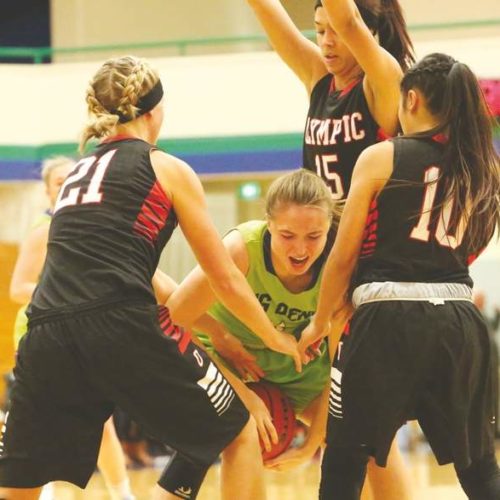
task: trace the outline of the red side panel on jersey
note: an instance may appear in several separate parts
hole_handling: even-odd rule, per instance
[[[377,243],[377,237],[378,221],[379,213],[377,204],[377,200],[373,200],[370,207],[367,219],[365,225],[363,236],[363,241],[360,253],[360,258],[366,258],[374,254]]]
[[[158,317],[160,324],[160,326],[164,334],[169,337],[176,341],[180,352],[183,355],[191,341],[191,333],[179,326],[174,324],[171,320],[169,310],[164,306],[159,306]]]
[[[388,134],[381,128],[379,128],[377,132],[377,140],[378,142],[382,142],[391,138],[392,136]]]
[[[152,243],[156,241],[160,232],[165,225],[169,215],[172,205],[171,201],[168,198],[158,182],[156,181],[148,195],[145,199],[134,225],[134,232],[144,237]]]
[[[467,260],[467,265],[470,266],[483,252],[486,248],[486,247],[474,254],[469,255],[468,259]]]

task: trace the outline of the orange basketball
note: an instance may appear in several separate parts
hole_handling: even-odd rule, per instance
[[[294,410],[290,400],[276,385],[266,382],[248,383],[248,387],[254,391],[264,402],[270,413],[278,435],[278,444],[270,444],[273,446],[269,452],[265,450],[261,441],[261,447],[264,460],[268,460],[276,457],[285,451],[289,446],[293,438],[295,431],[296,420]]]

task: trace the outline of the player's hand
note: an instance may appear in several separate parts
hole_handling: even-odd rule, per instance
[[[257,364],[256,359],[243,345],[240,340],[229,332],[225,332],[222,336],[216,336],[212,337],[212,343],[218,355],[230,364],[244,380],[258,381],[265,374],[261,367]]]
[[[271,342],[266,346],[275,351],[288,355],[292,357],[294,361],[296,370],[299,374],[302,370],[302,363],[297,342],[294,336],[286,333],[281,332],[276,330]]]
[[[318,325],[313,318],[310,323],[306,326],[302,332],[300,340],[298,344],[302,362],[306,364],[316,357],[318,354],[320,344],[323,338],[329,334],[330,328],[330,324],[329,322],[324,325]]]
[[[271,415],[263,400],[259,396],[249,389],[248,388],[249,393],[245,398],[245,405],[255,420],[256,421],[258,433],[266,451],[271,451],[271,443],[276,444],[278,443],[278,435],[273,423]]]
[[[312,459],[317,450],[313,449],[306,445],[296,448],[290,448],[278,456],[265,462],[264,464],[266,468],[276,471],[286,471],[294,468]]]

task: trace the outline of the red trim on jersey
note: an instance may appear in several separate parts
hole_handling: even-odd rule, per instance
[[[361,78],[356,80],[341,90],[339,97],[343,97],[349,93],[361,80]],[[335,78],[336,77],[333,77],[330,84],[329,92],[330,94],[336,91]]]
[[[372,201],[370,206],[368,215],[365,224],[365,228],[363,234],[363,239],[362,246],[360,252],[360,258],[369,257],[375,252],[377,243],[377,239],[378,221],[379,213],[376,199]]]
[[[476,253],[474,254],[469,255],[469,256],[467,259],[467,265],[470,266],[483,252],[486,248],[487,247],[484,247]]]
[[[184,354],[188,346],[191,341],[191,335],[190,331],[186,330],[179,326],[174,324],[171,319],[169,310],[164,306],[160,306],[158,310],[158,317],[160,324],[160,326],[164,334],[169,337],[176,341],[179,351]]]
[[[379,128],[377,131],[377,141],[380,142],[390,139],[392,136],[388,134],[380,127]]]
[[[479,254],[471,254],[467,259],[467,265],[469,266],[477,259],[478,255]]]
[[[443,144],[445,144],[448,142],[448,138],[445,134],[441,133],[437,134],[435,134],[432,138],[433,141]]]
[[[153,244],[166,223],[172,207],[172,203],[165,193],[158,181],[156,181],[149,193],[145,199],[133,227],[135,233],[146,238]]]
[[[343,334],[343,335],[347,335],[346,336],[350,334],[350,330],[351,320],[349,319],[344,327]]]

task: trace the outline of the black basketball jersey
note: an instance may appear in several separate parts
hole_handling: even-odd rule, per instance
[[[127,137],[117,137],[100,145],[92,154],[81,159],[66,179],[59,194],[50,228],[47,256],[38,287],[35,291],[29,310],[31,317],[45,313],[57,313],[62,309],[69,310],[133,298],[155,303],[151,280],[159,260],[160,254],[178,222],[171,203],[158,182],[150,161],[150,152],[155,147],[139,139]]]
[[[473,284],[467,268],[470,260],[464,241],[465,227],[461,224],[450,224],[452,202],[443,205],[445,187],[443,179],[438,180],[442,172],[443,144],[439,137],[431,138],[418,138],[400,137],[392,140],[394,147],[394,168],[390,179],[376,200],[372,203],[366,225],[354,286],[370,282],[432,282]]]
[[[386,138],[370,113],[363,89],[363,82],[362,78],[343,90],[334,90],[334,78],[333,74],[328,74],[316,84],[311,94],[309,110],[305,128],[303,146],[303,167],[315,172],[326,181],[335,199],[346,199],[350,187],[352,174],[356,162],[361,152],[369,146],[381,140]]]

